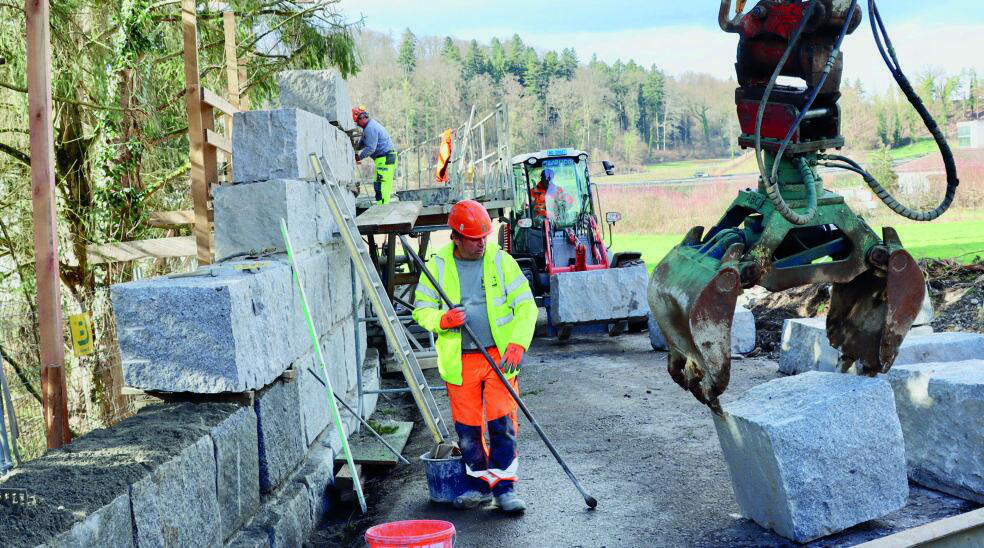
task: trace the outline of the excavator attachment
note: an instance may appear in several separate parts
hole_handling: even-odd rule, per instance
[[[870,269],[846,283],[834,283],[831,294],[831,304],[827,320],[828,339],[833,347],[841,350],[840,369],[846,373],[857,363],[859,373],[870,376],[887,372],[895,361],[901,344],[918,314],[925,295],[925,281],[922,271],[911,255],[897,244],[897,249],[889,254],[885,270]],[[893,234],[894,230],[886,229],[886,241]]]
[[[872,375],[889,371],[900,346],[919,311],[925,292],[924,275],[909,253],[904,250],[895,230],[885,227],[881,238],[845,204],[842,197],[823,190],[813,221],[798,227],[783,219],[770,204],[754,191],[742,191],[718,224],[705,237],[703,227],[696,227],[656,266],[648,293],[651,310],[669,348],[668,369],[672,379],[717,413],[721,413],[718,398],[726,389],[730,378],[731,331],[735,306],[743,287],[758,285],[775,292],[810,283],[832,283],[833,289],[827,324],[829,342],[841,352],[841,371],[848,372],[857,362],[859,374]]]
[[[704,227],[695,227],[687,236],[654,271],[649,291],[649,301],[655,319],[666,340],[669,351],[667,368],[674,381],[716,412],[720,411],[717,399],[727,386],[730,378],[731,334],[734,311],[741,289],[737,261],[741,257],[744,247],[742,243],[731,243],[719,258],[714,247],[701,248],[694,245],[700,238]]]

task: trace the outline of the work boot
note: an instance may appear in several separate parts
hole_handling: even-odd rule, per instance
[[[455,508],[462,509],[471,509],[483,504],[490,502],[493,498],[491,493],[484,493],[474,490],[470,490],[455,498],[453,505]]]
[[[521,513],[525,511],[526,507],[526,503],[513,492],[508,492],[495,497],[498,505],[504,512],[511,513]]]

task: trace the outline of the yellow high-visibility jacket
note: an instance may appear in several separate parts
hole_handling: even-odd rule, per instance
[[[533,338],[538,313],[536,304],[527,279],[514,259],[495,244],[488,243],[483,258],[483,284],[485,288],[488,314],[492,336],[501,356],[510,343],[517,344],[527,350]],[[443,380],[451,384],[462,385],[462,339],[464,335],[461,329],[444,330],[440,328],[440,319],[448,309],[426,276],[421,275],[415,296],[414,320],[425,329],[438,335],[436,343],[439,371]],[[454,244],[450,243],[427,261],[427,267],[452,302],[458,304],[461,300],[461,291],[454,255]],[[514,372],[506,378],[515,377]]]

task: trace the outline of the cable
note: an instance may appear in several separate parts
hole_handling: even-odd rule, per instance
[[[795,212],[786,203],[774,182],[767,172],[762,154],[761,137],[761,131],[765,110],[774,87],[785,65],[799,41],[802,34],[812,16],[818,0],[812,0],[804,12],[803,18],[790,40],[789,44],[771,76],[761,100],[757,112],[755,134],[755,151],[756,159],[767,195],[774,206],[781,216],[791,223],[797,225],[804,225],[810,222],[816,214],[815,208],[802,215]]]
[[[902,70],[893,46],[882,19],[875,0],[869,0],[868,8],[871,27],[878,50],[893,77],[910,103],[918,113],[937,144],[943,158],[947,179],[947,188],[943,199],[937,207],[928,211],[920,211],[912,209],[902,204],[885,189],[881,184],[854,162],[842,156],[829,156],[829,158],[848,162],[861,171],[866,182],[878,197],[891,209],[903,217],[917,221],[932,221],[947,211],[954,201],[959,182],[954,157],[945,136]]]
[[[802,108],[787,134],[781,145],[773,167],[772,178],[776,177],[779,167],[779,163],[792,139],[808,112],[814,103],[825,83],[840,53],[840,49],[852,21],[858,0],[852,0],[847,16],[832,50],[824,67],[823,71],[808,100]]]

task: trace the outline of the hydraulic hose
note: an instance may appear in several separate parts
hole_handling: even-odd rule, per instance
[[[856,163],[842,156],[831,155],[826,158],[845,162],[854,167],[851,171],[859,171],[865,181],[883,203],[899,215],[914,221],[932,221],[946,212],[953,203],[959,183],[954,157],[945,136],[902,70],[890,38],[885,27],[876,4],[876,0],[869,0],[868,7],[870,23],[877,47],[890,72],[909,102],[917,112],[936,142],[943,158],[947,179],[947,185],[944,197],[937,207],[928,211],[915,210],[902,204],[894,197],[876,180]],[[836,164],[830,166],[845,168]]]
[[[820,78],[814,87],[808,100],[802,107],[797,117],[791,126],[779,149],[773,168],[772,177],[776,177],[779,167],[779,162],[782,158],[795,133],[799,127],[821,91],[840,53],[840,49],[853,19],[858,0],[852,0],[847,16],[832,50],[824,67]]]
[[[761,131],[766,106],[778,79],[789,58],[799,41],[809,21],[812,17],[819,0],[811,0],[804,13],[803,18],[793,35],[784,53],[776,67],[767,85],[759,105],[756,118],[755,135],[755,156],[767,195],[775,208],[785,220],[795,225],[804,225],[810,222],[816,215],[816,208],[809,209],[806,214],[799,214],[793,211],[784,200],[777,185],[767,171],[762,154],[761,137]],[[777,157],[774,167],[778,167],[779,158]]]

